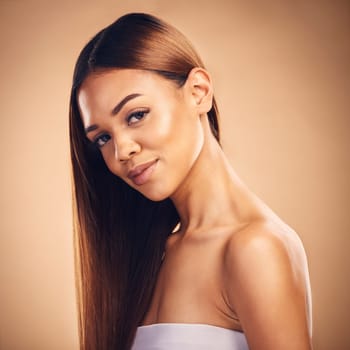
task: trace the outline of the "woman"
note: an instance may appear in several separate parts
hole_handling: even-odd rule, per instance
[[[213,93],[212,81],[202,62],[185,37],[169,24],[147,14],[127,14],[99,32],[82,50],[75,68],[70,104],[70,133],[78,275],[81,349],[183,349],[280,349],[311,349],[311,300],[306,256],[300,240],[295,232],[272,212],[239,178],[227,160],[219,144],[218,112]]]

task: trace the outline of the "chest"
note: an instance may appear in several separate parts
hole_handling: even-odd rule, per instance
[[[167,251],[163,262],[159,272],[157,281],[150,305],[142,325],[167,322],[188,323],[198,323],[219,324],[227,326],[231,322],[227,317],[229,311],[225,302],[222,291],[224,281],[222,271],[223,251],[219,245],[208,247],[194,247],[186,249],[171,250]]]

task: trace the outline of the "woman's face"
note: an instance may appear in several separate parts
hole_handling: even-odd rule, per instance
[[[149,71],[126,69],[116,69],[89,75],[80,88],[78,95],[78,102],[87,138],[99,148],[109,170],[145,196],[152,200],[162,200],[174,194],[189,173],[201,150],[203,143],[203,132],[196,96],[188,81],[180,88],[173,82]]]

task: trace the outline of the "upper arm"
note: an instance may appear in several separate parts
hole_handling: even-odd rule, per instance
[[[225,258],[226,290],[228,300],[239,319],[248,341],[251,350],[257,349],[261,350],[280,349],[278,350],[296,349],[300,350],[311,349],[311,337],[308,324],[307,295],[308,276],[306,263],[302,246],[297,244],[296,240],[288,241],[271,232],[250,232],[232,237]]]

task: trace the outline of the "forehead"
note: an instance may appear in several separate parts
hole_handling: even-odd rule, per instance
[[[170,108],[175,103],[179,103],[183,98],[182,88],[178,88],[174,82],[150,71],[130,69],[114,69],[90,74],[83,83],[78,92],[77,100],[81,118],[85,127],[92,124],[100,122],[100,118],[104,118],[111,115],[115,107],[128,96],[135,94],[142,95],[142,103],[148,103],[153,105],[157,105],[161,104]]]
[[[89,75],[84,81],[78,92],[78,101],[79,105],[88,103],[91,104],[101,103],[104,105],[111,103],[116,103],[118,99],[122,99],[127,95],[133,93],[138,93],[143,95],[164,94],[174,93],[175,89],[175,83],[151,71],[131,69],[114,69],[100,72],[95,72]]]

